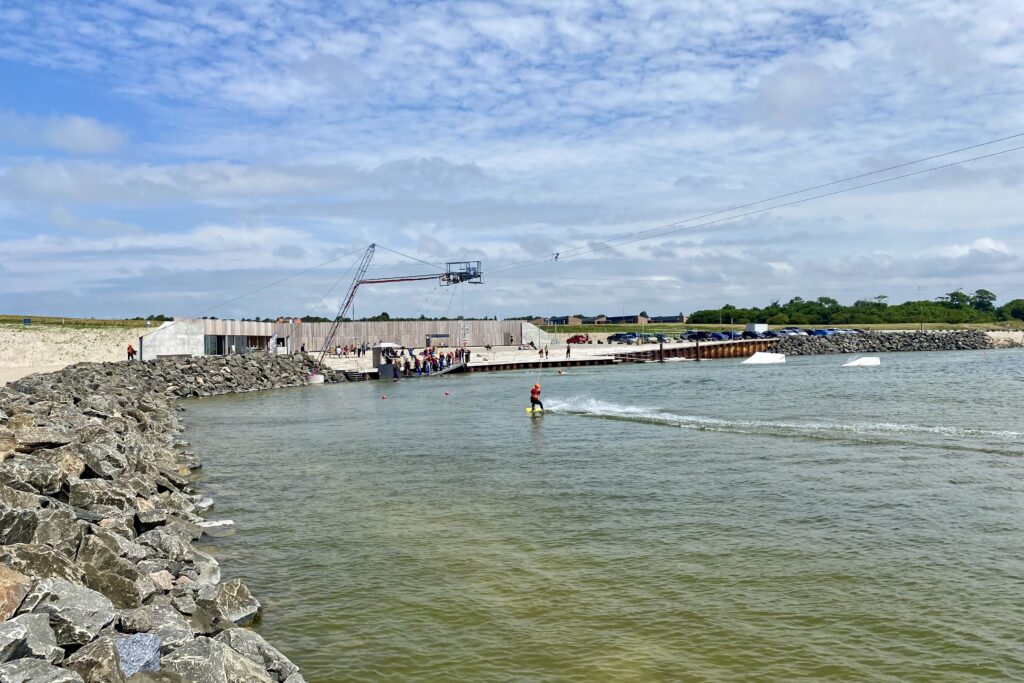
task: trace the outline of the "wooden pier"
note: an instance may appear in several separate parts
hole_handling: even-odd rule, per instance
[[[774,350],[777,339],[747,340],[703,342],[688,346],[676,346],[630,350],[628,346],[621,351],[609,347],[606,355],[576,358],[569,358],[478,361],[470,365],[458,364],[439,372],[415,377],[440,376],[446,374],[553,369],[592,366],[603,366],[627,363],[646,363],[672,359],[708,360],[730,358],[746,358],[757,352]],[[346,379],[353,381],[360,379],[377,379],[377,370],[370,370],[365,372],[345,372]]]
[[[694,360],[703,360],[729,358],[743,358],[751,356],[756,352],[771,351],[778,342],[774,339],[758,339],[754,340],[721,341],[713,342],[699,342],[694,346],[652,349],[618,352],[613,355],[618,362],[643,362],[658,361],[671,358],[684,358]]]

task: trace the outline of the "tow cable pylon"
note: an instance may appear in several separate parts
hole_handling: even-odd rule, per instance
[[[438,279],[441,286],[447,286],[464,283],[475,284],[483,284],[483,273],[480,261],[468,261],[448,262],[443,273],[377,278],[366,278],[365,276],[375,252],[376,244],[371,242],[360,258],[356,272],[341,306],[329,331],[310,376],[318,374],[346,315],[351,307],[357,291],[361,286],[366,285],[433,280]]]

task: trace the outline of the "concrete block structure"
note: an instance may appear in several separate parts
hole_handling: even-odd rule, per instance
[[[334,338],[327,340],[332,323],[268,322],[207,319],[182,319],[168,322],[141,337],[139,347],[141,359],[150,360],[162,356],[190,356],[256,353],[295,353],[303,347],[309,352],[318,352],[325,347],[365,344],[372,346],[380,342],[391,342],[407,348],[422,348],[426,346],[517,346],[532,341],[536,344],[554,343],[554,339],[528,322],[479,320],[348,322],[341,324]]]

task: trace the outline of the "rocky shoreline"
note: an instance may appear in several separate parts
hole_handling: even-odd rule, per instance
[[[928,331],[924,332],[867,332],[856,334],[841,334],[825,336],[799,336],[780,339],[775,350],[788,355],[804,355],[930,351],[979,350],[997,348],[994,341],[986,332],[975,330],[961,330],[945,332]]]
[[[42,682],[53,683],[303,683],[298,667],[256,633],[242,627],[259,618],[261,606],[239,579],[222,580],[217,560],[192,545],[218,525],[202,517],[214,503],[194,490],[189,477],[201,464],[181,440],[178,399],[306,385],[313,359],[303,356],[244,356],[168,359],[136,363],[82,363],[54,373],[30,376],[0,389],[0,606],[0,683]],[[326,382],[337,380],[328,368]]]

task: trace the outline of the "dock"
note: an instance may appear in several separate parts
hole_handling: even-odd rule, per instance
[[[538,352],[533,350],[507,349],[494,351],[474,349],[470,364],[460,363],[430,375],[434,377],[449,374],[552,369],[615,365],[627,363],[648,363],[674,359],[705,360],[748,357],[759,351],[771,351],[778,342],[773,339],[687,343],[675,343],[637,347],[574,345],[571,350],[577,357],[563,358],[562,348],[552,354],[559,357],[539,358]],[[347,380],[354,381],[361,379],[377,379],[377,370],[351,358],[328,360],[328,365],[344,372]]]

